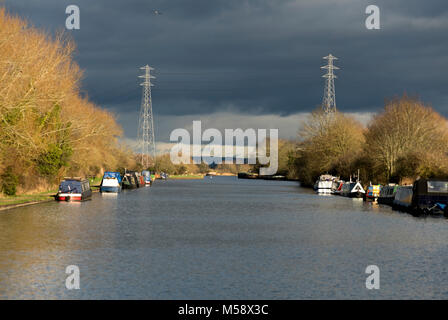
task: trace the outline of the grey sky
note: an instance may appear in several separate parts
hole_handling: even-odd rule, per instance
[[[323,81],[320,67],[323,63],[322,57],[330,53],[338,57],[337,65],[341,68],[336,81],[337,105],[341,111],[365,113],[374,112],[381,108],[386,98],[405,92],[417,95],[448,117],[448,95],[446,74],[448,67],[448,5],[445,0],[377,0],[373,1],[353,0],[272,1],[264,0],[168,0],[162,1],[125,0],[4,0],[5,6],[12,13],[25,17],[33,24],[52,32],[65,27],[65,7],[70,4],[79,5],[81,12],[81,30],[67,31],[72,34],[78,46],[75,58],[84,70],[83,89],[100,106],[116,112],[128,138],[134,138],[136,134],[136,118],[140,103],[141,90],[138,84],[139,67],[148,63],[157,69],[153,98],[158,140],[168,141],[172,115],[176,126],[190,126],[192,120],[225,114],[248,119],[248,125],[255,125],[250,116],[261,126],[269,123],[269,115],[285,119],[285,128],[279,128],[282,137],[291,137],[298,129],[291,125],[290,117],[313,110],[322,101]],[[367,30],[364,25],[366,16],[365,9],[368,4],[377,4],[381,10],[381,30]],[[227,116],[222,119],[231,126],[234,120]],[[162,11],[162,15],[152,15],[153,8]],[[182,124],[182,117],[189,123]]]

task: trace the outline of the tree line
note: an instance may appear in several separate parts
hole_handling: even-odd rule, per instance
[[[42,191],[52,187],[65,175],[78,176],[97,173],[103,168],[131,167],[135,165],[135,160],[129,156],[129,151],[117,141],[122,132],[113,115],[90,102],[80,91],[80,81],[83,73],[73,59],[74,43],[61,34],[53,37],[31,26],[22,19],[9,15],[4,9],[0,9],[0,180],[3,193],[14,194],[18,191]]]
[[[138,164],[138,155],[119,142],[122,131],[113,114],[93,104],[80,90],[82,72],[73,59],[75,47],[73,42],[62,34],[53,37],[31,26],[22,19],[12,16],[0,8],[0,187],[3,193],[11,196],[17,192],[44,191],[54,187],[64,176],[76,176],[97,175],[105,169],[118,171],[143,169]],[[447,120],[428,105],[418,99],[404,95],[387,101],[382,111],[375,115],[367,127],[345,114],[337,112],[329,117],[319,108],[312,113],[300,128],[298,141],[279,140],[278,174],[300,180],[303,185],[312,185],[320,174],[327,173],[347,179],[359,169],[361,181],[376,183],[398,182],[419,177],[448,177],[448,131]],[[175,174],[208,172],[212,169],[204,163],[197,165],[173,165],[168,154],[157,157],[152,170]],[[244,171],[257,172],[259,165],[239,165],[219,164],[214,170],[233,173]]]
[[[314,111],[305,122],[299,131],[299,139],[294,153],[289,156],[290,161],[289,174],[295,176],[305,185],[312,185],[320,174],[329,173],[347,180],[360,169],[360,180],[365,183],[379,183],[383,184],[391,182],[399,183],[421,177],[433,177],[444,178],[448,177],[448,120],[438,113],[430,106],[416,98],[405,95],[393,98],[386,102],[383,110],[374,116],[367,127],[363,127],[360,123],[350,116],[337,112],[329,117],[320,108]]]

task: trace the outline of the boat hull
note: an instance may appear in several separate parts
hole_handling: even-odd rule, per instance
[[[58,201],[74,202],[75,201],[85,201],[90,199],[92,194],[88,192],[86,192],[81,194],[77,193],[59,193],[55,196],[55,200]]]
[[[357,192],[352,192],[347,194],[344,196],[351,198],[363,198],[364,194],[365,193]]]
[[[364,201],[369,202],[375,202],[379,199],[377,197],[373,197],[365,195],[363,198],[364,198]]]
[[[395,194],[395,197],[392,204],[392,209],[400,211],[405,212],[413,213],[412,206],[413,191],[412,186],[399,186]]]
[[[378,201],[379,204],[389,205],[391,206],[394,200],[394,199],[393,195],[392,197],[379,197],[377,201]]]
[[[125,182],[122,186],[123,189],[135,189],[139,187],[135,184],[125,184]]]
[[[329,189],[320,188],[315,191],[319,194],[332,194],[332,190],[330,189]]]
[[[139,177],[133,172],[128,172],[123,178],[122,185],[122,189],[135,189],[140,187],[139,182]]]
[[[121,192],[121,187],[119,186],[101,186],[100,188],[100,192],[105,193],[117,193]]]

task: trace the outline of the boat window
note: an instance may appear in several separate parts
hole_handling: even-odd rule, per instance
[[[81,192],[82,187],[80,182],[69,180],[65,181],[62,181],[60,185],[59,190],[62,192],[77,193]]]
[[[121,177],[120,178],[120,173],[116,172],[105,172],[103,176],[103,178],[108,179],[120,179]]]
[[[444,181],[428,181],[427,184],[428,192],[433,193],[448,193],[448,182]]]

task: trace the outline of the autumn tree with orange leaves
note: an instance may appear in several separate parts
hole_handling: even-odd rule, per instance
[[[44,189],[50,187],[65,175],[79,175],[96,174],[105,169],[112,170],[119,166],[131,166],[136,162],[126,155],[131,152],[118,144],[118,137],[123,133],[114,115],[96,106],[86,98],[81,96],[79,88],[82,72],[77,64],[73,61],[74,43],[61,35],[53,37],[31,26],[24,20],[7,14],[4,9],[0,9],[0,175],[4,178],[13,175],[12,181],[18,181],[19,189],[23,191]]]

